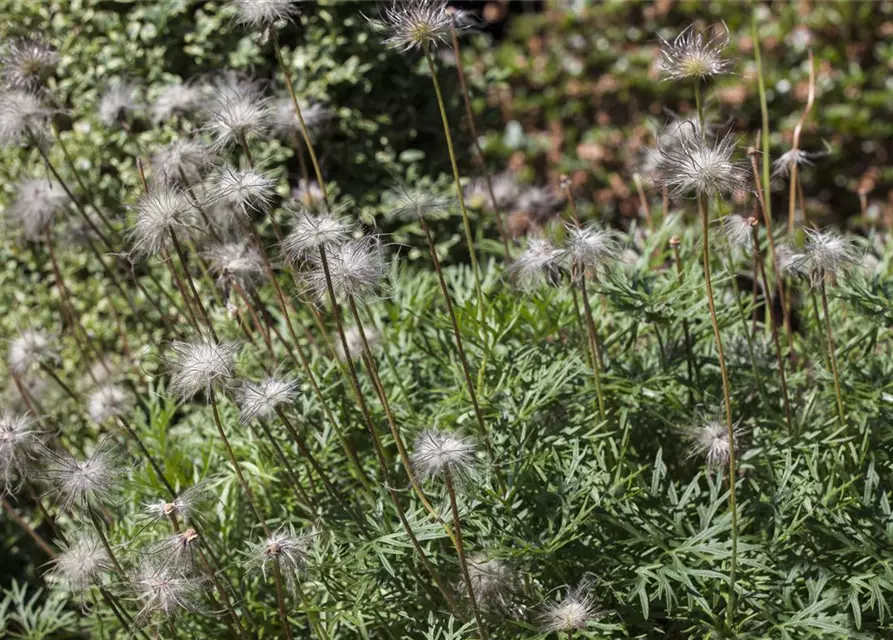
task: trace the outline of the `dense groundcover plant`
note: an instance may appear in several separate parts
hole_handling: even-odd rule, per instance
[[[891,547],[891,279],[888,118],[891,2],[797,5],[610,2],[516,6],[421,0],[375,4],[274,0],[26,3],[0,0],[0,127],[3,235],[0,286],[4,387],[0,407],[0,636],[15,638],[426,638],[881,638],[893,635]]]

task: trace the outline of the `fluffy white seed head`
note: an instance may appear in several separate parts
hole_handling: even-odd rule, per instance
[[[249,216],[252,211],[259,212],[266,212],[271,208],[276,192],[276,181],[267,174],[251,169],[241,170],[227,164],[217,169],[211,176],[208,191],[212,201],[222,201],[233,210],[240,213],[244,216]]]
[[[205,145],[197,141],[185,139],[177,139],[166,147],[154,153],[151,158],[150,163],[154,178],[165,183],[178,184],[183,184],[185,179],[186,184],[193,184],[200,181],[205,170],[212,162],[214,158],[213,152]]]
[[[777,266],[780,272],[785,275],[791,277],[800,277],[805,275],[805,255],[799,253],[789,244],[785,242],[777,245],[776,252]]]
[[[281,247],[284,259],[290,263],[294,263],[317,258],[320,247],[325,247],[327,251],[349,240],[352,229],[348,221],[334,214],[314,214],[306,209],[302,208],[294,213],[291,230],[282,243]]]
[[[328,271],[333,291],[337,298],[346,298],[362,299],[369,298],[382,288],[388,275],[389,267],[382,244],[376,236],[366,236],[357,240],[350,240],[341,244],[328,246],[326,250]],[[319,255],[309,255],[311,267],[305,275],[305,279],[314,297],[320,301],[326,300],[328,295],[327,282],[324,266]]]
[[[129,115],[143,107],[140,98],[140,89],[135,83],[126,79],[115,79],[103,93],[98,104],[98,116],[101,122],[108,126],[113,126],[125,121]]]
[[[422,479],[428,479],[441,477],[448,473],[453,476],[463,477],[471,471],[475,461],[475,449],[473,444],[467,439],[448,432],[435,429],[429,429],[420,433],[416,439],[410,459],[412,466]]]
[[[753,246],[753,229],[756,224],[756,219],[736,214],[731,214],[722,219],[722,232],[732,247],[738,247],[748,250],[752,250]]]
[[[160,564],[156,561],[148,561],[141,566],[133,585],[135,596],[141,607],[136,617],[137,621],[145,623],[156,614],[166,618],[172,618],[186,612],[200,612],[201,582],[193,577],[186,576],[178,572],[168,563]]]
[[[851,240],[832,231],[826,230],[805,229],[806,241],[803,254],[794,260],[799,263],[796,268],[808,275],[812,286],[819,287],[825,280],[826,276],[835,276],[840,274],[849,266],[858,262],[859,258],[856,250]]]
[[[53,111],[43,105],[42,100],[36,95],[26,91],[15,89],[0,93],[0,146],[14,145],[23,142],[35,142],[39,144],[45,143],[49,136],[48,131],[48,124]]]
[[[3,84],[10,88],[34,91],[40,88],[48,77],[52,75],[59,60],[59,56],[55,49],[42,41],[32,38],[12,38],[7,41],[0,52],[0,64],[3,68],[2,75]]]
[[[205,251],[204,256],[208,262],[210,271],[217,279],[217,285],[227,292],[234,282],[246,292],[254,290],[265,278],[265,268],[261,255],[255,247],[244,241],[234,241],[215,244]]]
[[[586,587],[582,586],[571,590],[564,599],[551,602],[547,605],[540,617],[541,627],[546,634],[559,631],[569,632],[585,628],[590,621],[594,620],[599,616],[593,597],[587,591]]]
[[[729,32],[724,24],[720,27],[715,25],[707,33],[697,30],[693,25],[680,32],[672,42],[661,39],[661,54],[659,65],[665,79],[678,81],[695,79],[700,80],[729,72],[733,63],[723,57],[723,51],[729,42]]]
[[[541,238],[532,238],[528,241],[526,249],[513,261],[509,268],[509,274],[514,283],[523,290],[534,290],[545,285],[556,287],[560,284],[562,273],[561,264],[566,252],[557,248],[548,240]]]
[[[232,2],[236,9],[235,21],[239,24],[250,29],[262,29],[277,28],[283,26],[293,18],[297,12],[297,0],[233,0]]]
[[[345,330],[345,340],[347,344],[347,352],[346,354],[340,338],[335,337],[335,349],[337,357],[343,362],[347,362],[348,355],[351,360],[358,361],[363,354],[363,346],[362,337],[357,327],[347,327]],[[374,351],[381,344],[381,337],[378,331],[372,327],[364,327],[364,330],[369,349]]]
[[[275,99],[272,104],[272,129],[277,135],[284,136],[302,135],[302,128],[291,96],[286,96]],[[299,99],[299,104],[304,122],[311,141],[315,140],[331,121],[333,114],[330,108],[320,102],[306,102]],[[303,138],[297,139],[303,144]]]
[[[189,117],[201,111],[206,97],[202,87],[188,83],[179,83],[164,87],[151,104],[150,111],[152,121],[156,124],[168,121],[174,117]]]
[[[579,228],[569,226],[566,241],[566,248],[567,254],[572,264],[574,276],[578,279],[587,271],[597,274],[602,273],[622,257],[621,244],[617,233],[594,224]]]
[[[237,391],[236,399],[241,411],[241,420],[243,424],[247,424],[254,418],[267,418],[275,413],[277,408],[282,405],[292,403],[299,389],[299,385],[296,381],[269,377],[261,382],[244,382]]]
[[[259,570],[266,577],[268,570],[274,562],[278,562],[280,570],[285,578],[288,586],[293,589],[297,579],[306,572],[309,561],[309,556],[314,540],[320,534],[312,528],[309,532],[298,534],[291,525],[284,525],[262,540],[248,545],[246,565],[249,570]]]
[[[513,206],[521,194],[521,187],[512,171],[505,171],[491,176],[491,184],[497,207],[502,211]],[[485,178],[476,178],[465,188],[465,198],[469,206],[483,209],[490,212],[494,211],[493,200]]]
[[[265,133],[269,126],[271,115],[269,99],[263,96],[257,84],[238,77],[226,76],[213,88],[213,101],[205,129],[212,135],[216,148],[228,148],[252,137]]]
[[[203,391],[207,392],[214,386],[224,386],[232,379],[234,370],[234,359],[241,347],[239,343],[232,342],[218,343],[202,339],[191,342],[172,342],[171,347],[171,354],[168,364],[171,391],[185,399],[192,397]]]
[[[440,184],[428,186],[412,186],[401,184],[396,187],[394,199],[390,204],[391,209],[388,218],[406,221],[416,221],[423,217],[426,221],[446,217],[454,207],[456,202],[454,197],[445,193]]]
[[[123,471],[111,440],[106,439],[99,442],[92,453],[84,459],[78,459],[67,452],[58,453],[45,448],[42,453],[49,459],[46,474],[52,487],[52,493],[64,510],[76,506],[84,506],[101,503],[113,492]]]
[[[722,420],[702,419],[687,433],[691,448],[690,456],[704,456],[709,468],[715,468],[722,467],[728,464],[730,453],[730,445],[727,425]],[[736,441],[743,435],[743,431],[736,425],[733,429],[733,436]]]
[[[87,413],[95,423],[102,425],[110,419],[120,416],[127,416],[133,408],[133,397],[125,388],[115,385],[109,384],[100,387],[89,395],[87,401]]]
[[[828,152],[809,152],[798,149],[790,149],[777,158],[772,165],[772,178],[788,178],[794,166],[814,166],[815,160],[828,155]]]
[[[102,573],[112,569],[112,565],[108,555],[101,541],[91,534],[79,534],[66,544],[62,544],[62,550],[51,562],[52,567],[50,573],[52,577],[61,581],[74,593],[82,593],[91,587],[100,583]]]
[[[19,415],[7,409],[0,413],[0,495],[14,489],[17,481],[23,480],[24,473],[30,463],[36,456],[40,441],[40,433],[35,427],[35,421],[27,415]]]
[[[139,256],[149,256],[158,254],[168,247],[172,233],[187,231],[196,224],[196,210],[183,190],[174,184],[155,183],[148,192],[140,196],[135,207],[137,215],[136,222],[128,234],[134,253]]]
[[[168,520],[172,516],[180,520],[193,518],[197,515],[201,504],[208,499],[210,493],[208,487],[204,484],[196,484],[183,491],[172,500],[168,499],[161,499],[144,503],[144,510],[147,515],[154,520]]]
[[[419,50],[429,51],[443,45],[448,45],[450,38],[450,28],[453,24],[458,32],[467,29],[469,25],[458,21],[454,24],[453,17],[449,12],[446,0],[407,0],[393,2],[382,10],[377,19],[368,19],[372,26],[385,35],[383,42],[387,47],[400,52]]]
[[[515,575],[509,566],[502,560],[487,557],[482,554],[475,554],[468,559],[468,571],[473,591],[479,603],[507,609],[510,596],[515,587]]]
[[[13,373],[22,374],[41,363],[52,364],[59,362],[59,354],[55,343],[55,339],[45,332],[34,329],[26,329],[10,342],[7,361],[9,368]]]
[[[5,212],[5,217],[17,226],[21,227],[25,238],[30,241],[36,241],[42,237],[47,226],[52,224],[60,214],[64,212],[68,205],[70,200],[60,184],[53,180],[45,178],[31,178],[20,182],[17,186],[16,198]]]
[[[680,137],[677,146],[668,148],[661,147],[653,179],[658,186],[667,189],[672,197],[680,197],[693,194],[712,196],[748,189],[747,172],[745,163],[733,160],[732,156],[736,148],[736,142],[731,132],[722,138],[712,141],[695,134]]]

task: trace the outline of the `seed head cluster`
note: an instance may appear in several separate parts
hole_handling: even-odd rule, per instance
[[[734,160],[733,155],[736,149],[736,142],[730,131],[727,135],[710,142],[705,138],[694,134],[694,125],[692,125],[693,135],[683,136],[678,140],[678,146],[660,150],[660,155],[656,163],[656,172],[654,179],[658,186],[666,188],[672,197],[678,197],[696,195],[717,196],[746,190],[748,186],[746,163]]]
[[[449,10],[446,0],[398,0],[383,9],[377,19],[370,19],[371,23],[385,35],[384,43],[387,47],[403,53],[415,50],[428,51],[449,43],[451,25],[458,30],[465,30],[469,26],[454,20]]]
[[[172,392],[186,399],[193,397],[203,391],[207,393],[214,387],[227,385],[234,376],[234,360],[241,347],[239,343],[233,342],[217,343],[210,340],[201,339],[190,342],[174,341],[170,346],[171,356],[168,361],[168,369],[170,376],[170,388]]]
[[[255,418],[265,419],[275,414],[278,407],[282,405],[292,403],[297,394],[300,385],[295,381],[270,377],[260,382],[244,382],[237,391],[237,402],[241,410],[241,420],[245,425]]]
[[[733,61],[723,58],[723,51],[729,43],[729,33],[724,24],[720,27],[715,27],[706,33],[697,29],[692,25],[685,29],[671,41],[661,40],[661,52],[659,65],[665,79],[677,81],[692,80],[701,80],[730,72]]]

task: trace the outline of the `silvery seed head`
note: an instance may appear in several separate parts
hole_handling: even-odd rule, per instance
[[[204,257],[208,261],[210,272],[217,277],[217,285],[227,292],[234,282],[246,292],[253,291],[264,279],[266,274],[262,257],[256,248],[247,242],[243,241],[232,241],[213,245],[204,252]]]
[[[66,510],[76,506],[86,507],[93,504],[101,503],[115,490],[118,480],[124,474],[111,439],[104,439],[97,444],[93,452],[82,461],[66,451],[60,453],[44,448],[42,452],[47,458],[48,464],[45,472],[52,487],[51,491],[61,507]]]
[[[787,178],[790,176],[792,169],[795,165],[799,167],[806,166],[814,166],[815,160],[828,155],[828,152],[809,152],[798,149],[790,149],[777,158],[772,165],[772,178]]]
[[[356,361],[362,357],[364,349],[361,335],[358,327],[349,327],[345,329],[345,340],[347,344],[347,354],[345,354],[344,347],[340,339],[335,339],[335,348],[336,354],[339,360],[346,363],[348,354],[350,359]],[[370,349],[373,350],[379,346],[381,337],[378,331],[372,327],[364,327],[365,337]]]
[[[659,186],[667,189],[671,197],[679,197],[694,194],[712,196],[746,190],[748,186],[746,167],[744,163],[733,160],[732,156],[736,148],[736,142],[730,132],[725,136],[712,142],[698,135],[682,136],[676,148],[661,148],[656,167],[655,183]]]
[[[161,544],[159,551],[164,554],[167,554],[171,567],[182,567],[179,573],[188,573],[193,565],[193,552],[196,546],[200,544],[200,536],[196,530],[192,527],[178,531],[164,540]]]
[[[730,446],[728,429],[725,422],[702,417],[696,425],[688,431],[688,437],[691,447],[690,457],[705,456],[708,468],[717,468],[727,465],[730,457]],[[736,442],[743,435],[743,431],[736,425],[733,429],[733,436]]]
[[[515,587],[515,575],[508,565],[501,560],[487,557],[483,554],[475,554],[468,559],[468,571],[472,588],[476,598],[480,604],[489,605],[501,608],[507,608],[509,598]]]
[[[133,584],[135,595],[141,607],[136,617],[137,622],[146,623],[153,615],[158,614],[166,618],[173,618],[183,613],[200,611],[201,583],[197,578],[182,575],[167,563],[160,564],[156,561],[143,562]]]
[[[0,146],[15,145],[24,141],[44,145],[49,137],[49,122],[53,111],[43,105],[42,100],[36,95],[26,91],[15,89],[0,93]]]
[[[736,214],[731,214],[722,219],[722,227],[723,233],[731,246],[738,247],[748,250],[752,250],[753,246],[753,229],[756,224],[756,219]]]
[[[789,243],[780,243],[776,249],[777,266],[780,272],[789,277],[800,277],[806,275],[806,270],[805,266],[806,258],[804,254],[798,253]]]
[[[263,381],[258,383],[246,381],[238,389],[236,393],[236,401],[241,411],[241,420],[243,424],[247,424],[254,418],[264,419],[276,413],[277,408],[283,405],[293,403],[299,389],[299,384],[293,380],[280,379],[269,377]]]
[[[22,228],[24,237],[30,241],[35,241],[42,237],[47,226],[51,226],[59,214],[65,211],[70,201],[65,191],[56,181],[45,178],[31,178],[20,182],[17,186],[16,198],[6,211],[5,216],[11,221]]]
[[[453,21],[446,0],[398,0],[383,9],[377,19],[367,19],[374,27],[385,35],[383,42],[387,47],[400,52],[408,52],[414,50],[429,51],[449,43],[451,26],[460,31],[467,29],[469,25]]]
[[[259,87],[256,83],[234,76],[225,76],[216,85],[212,93],[213,102],[205,128],[211,135],[217,148],[228,148],[246,141],[251,137],[261,135],[267,131],[271,115],[269,99],[263,96]]]
[[[364,299],[372,296],[383,287],[389,272],[389,265],[380,239],[374,236],[366,236],[356,240],[350,240],[341,244],[326,247],[328,274],[335,297],[341,299]],[[317,300],[324,301],[328,295],[326,272],[320,255],[311,255],[309,258],[311,267],[305,275],[305,279],[312,293]]]
[[[208,191],[213,201],[222,201],[232,209],[244,216],[250,216],[251,212],[267,212],[271,208],[273,200],[276,194],[276,180],[268,175],[252,169],[241,170],[227,164],[216,170],[211,177]]]
[[[700,80],[730,72],[733,62],[723,58],[723,51],[729,42],[729,32],[724,23],[721,28],[714,26],[706,33],[698,30],[692,25],[683,30],[672,42],[661,39],[661,56],[659,65],[665,79],[678,81],[687,80]]]
[[[509,275],[518,287],[524,290],[534,290],[545,285],[554,287],[560,284],[562,274],[561,263],[565,255],[565,251],[558,249],[548,240],[541,238],[532,238],[528,240],[526,249],[516,258],[509,268]]]
[[[29,464],[36,456],[40,441],[40,433],[35,427],[35,422],[28,414],[20,415],[8,410],[3,410],[0,414],[0,495],[12,491],[17,480],[21,481],[25,471]]]
[[[284,259],[290,263],[302,262],[317,257],[321,246],[328,251],[341,244],[345,243],[350,237],[352,230],[352,225],[345,219],[331,213],[319,214],[312,213],[306,209],[302,208],[294,212],[291,230],[282,243],[281,249]]]
[[[470,473],[475,461],[475,449],[470,440],[445,431],[434,429],[427,429],[419,434],[415,441],[410,459],[413,468],[422,479],[431,479],[444,476],[448,473],[452,476],[463,477]]]
[[[130,114],[144,107],[140,100],[140,89],[135,83],[126,79],[115,79],[102,94],[98,106],[98,116],[101,122],[110,127],[125,121]]]
[[[101,541],[91,533],[80,533],[75,536],[71,536],[68,543],[61,543],[62,550],[51,562],[52,567],[50,572],[51,576],[64,582],[71,591],[77,594],[82,593],[92,587],[101,583],[101,576],[103,572],[111,571],[112,564],[106,551]]]
[[[170,376],[170,390],[185,399],[191,398],[203,391],[207,393],[214,387],[227,385],[232,379],[234,372],[234,359],[241,347],[239,343],[230,342],[218,343],[205,339],[189,342],[176,341],[171,344],[171,355],[167,365]]]
[[[819,287],[825,280],[826,276],[836,276],[843,272],[849,266],[859,261],[857,252],[851,240],[832,231],[825,230],[805,229],[806,239],[803,254],[796,260],[799,262],[798,269],[808,274],[812,287]]]
[[[151,119],[156,125],[176,117],[189,117],[201,111],[205,98],[205,94],[201,87],[188,83],[178,83],[164,87],[150,106]]]
[[[596,274],[602,273],[622,257],[622,252],[619,237],[616,232],[606,229],[596,224],[592,224],[582,228],[568,227],[568,234],[566,238],[566,253],[571,262],[575,278],[580,278],[587,271]]]
[[[155,183],[148,192],[140,196],[135,206],[137,215],[136,221],[129,234],[133,252],[139,256],[149,256],[158,254],[168,247],[172,233],[184,232],[196,224],[197,218],[196,210],[184,191],[176,185],[161,183]]]
[[[311,530],[306,533],[298,534],[291,525],[284,525],[259,542],[248,544],[246,565],[249,570],[260,570],[265,577],[268,569],[272,563],[278,562],[280,570],[285,578],[289,588],[293,589],[296,580],[307,570],[311,548],[314,540],[319,534],[316,530]]]
[[[389,203],[390,209],[387,218],[410,222],[423,218],[427,221],[445,218],[456,205],[455,197],[445,192],[442,184],[412,186],[401,183],[394,190],[394,199]]]
[[[87,399],[87,411],[92,421],[100,426],[112,418],[127,416],[133,408],[133,397],[125,388],[116,385],[108,384],[100,387],[89,395]]]
[[[147,515],[154,520],[166,520],[172,517],[182,520],[196,517],[200,504],[208,499],[210,493],[207,485],[199,483],[181,492],[173,499],[161,499],[145,503],[144,508]]]
[[[29,369],[42,363],[47,364],[54,364],[60,361],[58,350],[54,343],[54,339],[41,330],[31,329],[26,329],[10,342],[7,362],[11,372],[18,374],[26,373]]]
[[[3,83],[6,87],[31,91],[39,89],[47,78],[52,75],[59,60],[59,56],[55,49],[38,39],[30,38],[13,38],[7,41],[0,52],[0,64],[3,68],[2,75]]]
[[[589,622],[598,618],[599,614],[592,595],[588,593],[585,584],[570,591],[564,599],[553,601],[547,604],[544,612],[540,616],[541,628],[546,634],[559,631],[569,632],[585,628]]]
[[[205,170],[214,160],[213,152],[202,142],[179,138],[167,146],[151,155],[150,163],[154,178],[165,183],[183,185],[184,179],[189,186],[200,181]]]
[[[280,136],[302,135],[302,128],[291,96],[277,98],[272,104],[272,125],[274,133]],[[334,116],[331,109],[319,102],[306,102],[299,100],[299,104],[304,122],[307,128],[307,133],[313,142],[326,127]],[[304,139],[298,138],[302,143]]]
[[[298,0],[231,0],[236,9],[235,21],[240,25],[252,29],[262,29],[279,28],[293,19],[297,12]]]
[[[491,177],[491,183],[496,205],[500,210],[504,210],[514,205],[521,194],[521,187],[512,171],[504,171]],[[485,178],[477,178],[468,185],[465,190],[465,198],[469,205],[475,208],[480,208],[491,212],[495,210],[493,206],[493,198],[491,198],[490,191]]]

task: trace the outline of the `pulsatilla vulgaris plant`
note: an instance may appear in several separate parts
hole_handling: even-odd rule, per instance
[[[0,578],[0,625],[10,637],[36,637],[47,619],[58,619],[58,637],[168,639],[426,638],[430,640],[633,638],[879,639],[893,634],[889,556],[890,419],[890,216],[883,154],[852,160],[873,170],[815,185],[822,166],[810,135],[870,154],[879,144],[854,138],[861,121],[822,107],[838,92],[871,112],[885,80],[852,51],[885,52],[883,42],[839,7],[811,6],[810,25],[784,34],[791,7],[762,4],[673,8],[693,24],[671,33],[660,6],[636,13],[607,4],[516,15],[492,38],[502,3],[478,11],[442,0],[409,0],[366,7],[287,0],[240,0],[176,8],[144,3],[114,9],[88,1],[80,12],[13,6],[0,47],[0,144],[4,145],[0,274],[6,387],[0,399],[0,545],[16,580],[47,589],[22,602]],[[835,231],[833,214],[858,198],[862,217]],[[771,213],[783,194],[790,216],[776,228]],[[649,140],[649,121],[659,113],[671,114]],[[378,186],[353,182],[359,173],[385,177]],[[97,50],[111,77],[96,81]],[[874,139],[884,120],[871,118]]]

